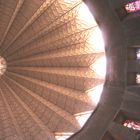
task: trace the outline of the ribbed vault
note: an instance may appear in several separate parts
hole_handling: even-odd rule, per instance
[[[6,72],[0,76],[0,139],[9,140],[52,140],[62,135],[68,136],[78,131],[81,127],[76,118],[77,114],[80,114],[84,112],[91,112],[95,109],[96,105],[92,100],[89,95],[97,86],[104,83],[104,77],[100,76],[96,70],[96,66],[98,59],[104,56],[104,51],[103,44],[101,45],[97,37],[98,27],[93,17],[84,17],[82,13],[87,12],[82,9],[84,5],[81,0],[0,0],[0,54],[6,61]]]

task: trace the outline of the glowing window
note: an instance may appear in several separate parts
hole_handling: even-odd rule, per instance
[[[139,84],[140,84],[140,74],[136,74],[136,83]]]
[[[98,60],[89,67],[99,75],[97,76],[103,77],[101,78],[105,78],[106,74],[106,60],[105,56],[100,57],[99,59],[96,59]]]
[[[140,48],[136,49],[136,59],[139,60],[140,60]]]
[[[134,130],[140,130],[140,123],[135,121],[130,120],[126,120],[123,124],[124,126],[130,128]]]
[[[6,70],[6,62],[4,58],[0,56],[0,76],[4,74]]]
[[[85,112],[79,113],[74,115],[77,120],[82,128],[82,126],[83,126],[88,119],[92,113],[92,111],[87,111],[89,112]]]
[[[87,93],[93,102],[93,103],[97,105],[100,99],[102,92],[103,88],[103,84],[102,84],[100,85],[99,85],[92,89],[88,91],[87,92]]]
[[[65,140],[70,137],[73,133],[56,133],[54,134],[56,139],[57,140]]]
[[[125,10],[126,9],[128,13],[132,13],[137,11],[140,10],[140,0],[136,0],[133,2],[129,3],[125,6]]]

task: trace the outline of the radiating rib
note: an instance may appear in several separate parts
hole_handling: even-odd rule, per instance
[[[5,51],[4,50],[13,38],[18,32],[25,24],[30,18],[34,13],[36,10],[37,9],[38,9],[44,0],[38,0],[40,1],[33,0],[27,1],[29,0],[24,0],[24,2],[22,6],[17,14],[16,18],[14,19],[13,23],[6,36],[2,46],[1,47],[1,52]],[[12,5],[12,3],[15,1],[12,1],[8,2]],[[14,9],[16,9],[11,7],[13,6],[10,6],[10,10],[11,8]],[[7,25],[8,27],[8,22]],[[16,5],[15,6],[16,8]],[[12,18],[12,15],[11,16]]]
[[[0,43],[1,41],[1,40],[3,37],[6,29],[11,18],[13,14],[18,1],[5,0],[1,0],[0,3],[0,31],[1,29],[0,36]],[[5,46],[0,46],[0,48],[4,47]],[[1,49],[0,51],[1,53]]]
[[[73,28],[75,29],[71,29],[71,32],[65,31],[66,25],[61,28],[57,30],[54,30],[43,36],[38,40],[37,40],[23,48],[23,50],[25,49],[29,51],[31,50],[34,55],[34,52],[32,51],[36,51],[36,53],[40,53],[40,52],[53,50],[66,47],[73,46],[71,45],[81,43],[83,48],[84,44],[85,47],[84,48],[87,48],[87,52],[88,51],[95,53],[93,52],[101,52],[99,48],[95,46],[97,45],[95,44],[90,44],[92,43],[88,41],[89,36],[91,36],[92,32],[97,29],[97,26],[92,27],[84,29],[77,29],[77,27],[70,27],[68,28]],[[6,53],[7,53],[6,57],[9,56],[10,56],[11,52],[15,51],[20,45],[21,44],[17,44],[16,46],[12,48],[12,46],[8,49]],[[72,25],[77,23],[72,23],[68,26],[74,26]],[[59,33],[59,37],[58,35]],[[80,46],[79,47],[80,49]]]
[[[28,113],[31,117],[43,131],[43,132],[46,136],[46,139],[49,140],[51,139],[52,140],[54,139],[54,137],[53,135],[48,129],[42,122],[32,111],[18,96],[16,94],[9,86],[6,82],[5,85],[8,90],[9,88],[10,93],[7,94],[12,94],[8,97],[12,96],[16,99],[16,103],[17,102],[23,107],[21,108],[25,108],[23,109],[27,111],[27,115]]]
[[[85,6],[81,0],[25,0],[20,6],[20,0],[19,3],[12,16],[11,21],[6,18],[6,25],[7,29],[4,29],[3,34],[1,50],[3,56],[6,60],[8,65],[7,70],[1,77],[3,81],[0,85],[2,85],[2,98],[7,106],[17,129],[20,131],[18,135],[23,135],[22,140],[53,140],[55,134],[71,134],[77,132],[80,128],[80,126],[75,115],[78,114],[82,115],[82,112],[90,111],[92,112],[95,108],[94,104],[89,97],[92,93],[91,91],[89,96],[89,91],[100,84],[104,83],[104,79],[100,76],[92,69],[96,62],[104,53],[104,49],[101,48],[96,40],[96,31],[98,27],[93,17],[89,18],[91,21],[82,18],[84,14],[83,10],[86,14]],[[9,6],[14,7],[11,0]],[[82,10],[81,15],[79,12]],[[13,140],[12,136],[10,140]]]
[[[50,0],[49,1],[47,0],[40,6],[39,10],[38,8],[37,10],[30,19],[23,27],[12,40],[11,42],[10,40],[10,42],[7,46],[5,50],[4,48],[4,51],[7,50],[8,47],[9,49],[9,46],[13,46],[12,45],[17,38],[32,24],[33,24],[33,23],[44,11],[48,10],[51,5],[52,8],[52,3],[58,0],[52,0],[54,1]],[[68,7],[66,6],[63,7],[64,9],[65,12],[65,9],[69,8],[70,7],[71,7],[71,9],[74,4],[70,5],[72,4],[65,1],[63,4],[63,0],[59,1],[58,2],[64,5],[68,4],[70,6]],[[74,2],[77,3],[77,1]]]
[[[66,112],[60,108],[50,102],[45,100],[41,97],[36,94],[35,94],[30,90],[17,83],[16,81],[11,79],[7,77],[9,80],[10,81],[14,83],[15,84],[17,84],[15,85],[19,87],[23,90],[26,91],[26,92],[37,100],[48,108],[53,111],[60,116],[65,120],[66,120],[70,123],[76,128],[78,129],[79,127],[79,125],[74,117],[75,116],[73,116],[67,112]],[[16,96],[18,97],[17,94]]]
[[[9,73],[9,75],[10,73],[9,78],[11,74],[12,75],[16,77],[16,78],[15,81],[17,81],[19,84],[20,82],[16,80],[16,79],[20,79],[21,82],[22,80],[22,79],[26,81],[27,82],[23,82],[22,86],[23,84],[24,86],[24,83],[28,82],[27,81],[32,83],[29,84],[35,84],[39,86],[47,88],[46,89],[47,92],[47,89],[53,90],[59,93],[60,94],[64,94],[62,95],[68,96],[75,99],[89,104],[93,104],[90,99],[86,94],[87,93],[79,92],[81,91],[76,91],[76,90],[64,87],[63,87],[50,83],[35,79],[28,77],[23,76],[15,73],[8,72],[7,71],[7,75]]]
[[[7,98],[6,100],[4,93],[5,95],[4,90],[3,92],[0,88],[0,91],[1,95],[6,107],[7,107],[7,109],[12,119],[12,121],[14,125],[16,130],[19,137],[19,140],[24,140],[24,137],[17,122],[14,116],[9,104],[8,105]]]
[[[88,67],[78,68],[70,68],[64,67],[66,68],[52,67],[54,68],[50,67],[35,67],[37,68],[31,67],[10,67],[10,69],[11,69],[15,70],[14,69],[19,71],[21,70],[29,72],[42,72],[48,74],[52,74],[56,75],[54,74],[58,75],[69,76],[88,78],[94,78],[103,79],[98,77],[100,76],[98,75],[93,71],[89,68]]]
[[[98,84],[102,84],[103,80],[104,81],[102,77],[100,80],[98,76],[97,78],[95,77],[89,78],[85,76],[86,77],[74,76],[68,76],[64,74],[63,75],[59,74],[49,74],[51,73],[47,74],[46,72],[33,71],[25,70],[20,69],[20,70],[16,68],[15,69],[9,68],[8,71],[9,71],[20,74],[25,76],[32,77],[36,79],[42,80],[50,83],[57,84],[61,86],[67,87],[69,88],[73,88],[71,87],[74,83],[75,86],[74,87],[76,90],[85,91],[98,85]],[[70,85],[70,81],[72,82]]]
[[[9,139],[7,138],[12,139],[17,139],[22,140],[20,136],[21,135],[18,135],[16,128],[13,121],[12,120],[12,119],[9,113],[8,108],[7,108],[5,103],[2,97],[2,93],[3,91],[1,79],[0,80],[0,139]],[[5,88],[4,86],[5,90],[8,90]]]
[[[70,56],[82,55],[91,54],[96,55],[96,56],[101,54],[103,55],[104,53],[95,49],[94,47],[91,47],[91,44],[85,43],[69,44],[67,41],[67,46],[63,41],[64,44],[61,44],[62,49],[57,47],[56,49],[56,45],[60,45],[58,43],[49,45],[47,48],[47,46],[43,46],[37,47],[37,46],[31,50],[28,47],[28,52],[24,50],[23,49],[23,54],[22,54],[18,56],[16,56],[15,61],[27,61],[34,60],[45,59],[56,58]],[[13,61],[12,57],[11,59],[6,59],[9,61]],[[63,47],[63,45],[66,45],[66,46]],[[19,58],[22,57],[24,58]],[[60,41],[59,43],[61,43]],[[52,51],[51,49],[52,47]],[[31,53],[32,51],[32,55]]]
[[[14,12],[11,18],[7,27],[3,36],[1,40],[0,45],[1,46],[3,42],[4,41],[7,34],[10,28],[18,13],[20,9],[23,4],[24,0],[19,0],[16,7]]]
[[[39,96],[52,103],[56,105],[67,112],[68,112],[71,114],[75,114],[81,112],[89,111],[90,110],[94,110],[94,104],[90,98],[87,93],[82,93],[84,92],[77,91],[73,89],[70,89],[49,83],[44,82],[39,80],[37,80],[30,78],[29,79],[26,77],[15,74],[9,73],[7,73],[7,76],[14,80],[26,88],[30,90]]]
[[[45,23],[43,22],[41,26],[42,27],[37,26],[38,24],[36,23],[31,26],[30,26],[28,30],[21,35],[24,37],[24,42],[23,39],[19,41],[23,41],[18,45],[14,44],[17,46],[15,51],[10,52],[10,56],[15,54],[12,54],[18,51],[20,51],[18,50],[27,46],[36,40],[42,37],[43,35],[48,34],[53,31],[58,29],[59,28],[63,26],[69,22],[75,20],[75,18],[74,14],[76,14],[81,3],[80,1],[78,4],[77,2],[77,5],[67,11],[66,11],[62,14],[59,16],[53,16],[55,17],[51,16],[52,17],[45,16],[46,13],[44,13],[40,16],[38,20],[44,20],[45,17],[46,21]],[[30,38],[28,38],[27,39],[26,34],[30,34]],[[35,35],[32,28],[33,28],[37,29],[35,30],[36,34]],[[96,22],[92,25],[97,26]],[[51,18],[53,17],[54,19]]]
[[[52,56],[49,58],[45,57],[47,58],[43,58],[36,60],[38,59],[33,59],[32,61],[31,57],[28,58],[29,60],[24,59],[24,58],[16,60],[10,61],[10,62],[8,61],[9,66],[27,67],[27,66],[30,67],[45,67],[43,66],[48,67],[86,67],[91,65],[95,63],[100,57],[104,56],[104,53],[94,53],[96,54],[92,53],[94,54],[85,54],[69,56],[70,55],[62,56],[58,57]]]
[[[12,45],[11,44],[24,32],[24,29],[25,31],[27,27],[32,24],[33,21],[34,23],[34,19],[35,21],[38,17],[38,15],[39,17],[42,12],[45,12],[43,11],[47,9],[50,4],[51,6],[51,2],[54,2],[50,0],[49,1],[45,1],[40,7],[38,10],[37,8],[37,10],[30,19],[23,27],[17,34],[13,39],[4,50],[4,51],[7,50],[8,47]]]

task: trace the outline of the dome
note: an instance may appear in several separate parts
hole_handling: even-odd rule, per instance
[[[61,0],[51,1],[39,0],[41,1],[33,0],[32,2],[26,1],[12,1],[7,0],[7,2],[1,0],[2,18],[1,25],[2,27],[1,32],[0,49],[0,53],[3,58],[1,60],[5,59],[7,66],[3,71],[0,79],[1,105],[2,103],[1,116],[2,119],[1,126],[4,135],[0,135],[0,138],[4,138],[12,140],[17,139],[31,140],[40,139],[47,139],[51,140],[55,139],[59,140],[65,139],[78,132],[95,109],[101,94],[105,78],[105,61],[102,60],[105,55],[104,50],[104,44],[101,32],[93,16],[86,5],[80,0]],[[7,120],[3,120],[3,115],[10,118]],[[5,125],[8,125],[5,130]],[[6,134],[7,128],[9,130]],[[102,68],[99,66],[103,65]]]

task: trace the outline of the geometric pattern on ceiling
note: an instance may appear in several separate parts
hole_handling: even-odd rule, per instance
[[[88,17],[84,17],[83,14],[86,10],[85,6],[81,0],[0,0],[0,56],[4,58],[7,66],[6,71],[0,78],[0,139],[9,140],[53,140],[56,138],[60,140],[67,138],[70,135],[78,131],[81,127],[76,116],[85,112],[91,112],[95,109],[96,105],[92,100],[88,93],[94,90],[98,85],[104,84],[104,78],[97,73],[95,64],[97,63],[98,59],[105,55],[103,45],[98,40],[97,33],[99,29],[94,19],[91,15]]]

